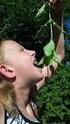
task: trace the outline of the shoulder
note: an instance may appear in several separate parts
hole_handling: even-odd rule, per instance
[[[4,124],[4,108],[2,104],[0,102],[0,124]]]

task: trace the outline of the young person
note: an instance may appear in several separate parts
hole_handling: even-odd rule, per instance
[[[51,65],[45,66],[42,68],[36,67],[36,57],[35,59],[36,52],[34,51],[28,50],[16,42],[11,40],[6,40],[4,41],[0,41],[0,124],[40,124],[40,123],[37,119],[37,111],[35,110],[36,106],[35,106],[33,101],[36,91],[40,89],[44,84],[44,82],[45,78],[49,78],[53,73],[57,69],[58,65],[56,62],[52,63]],[[64,57],[64,37],[62,33],[57,32],[55,38],[56,42],[57,40],[56,47],[56,51],[59,57],[60,61],[62,61]],[[62,20],[62,2],[59,2],[59,0],[50,0],[50,2],[58,5],[59,4],[61,5],[61,9],[59,9],[57,10],[59,15],[61,15],[58,19],[56,12],[54,12],[61,26],[63,27],[63,22],[59,20]],[[60,12],[61,10],[61,14]],[[55,7],[56,9],[56,6]]]

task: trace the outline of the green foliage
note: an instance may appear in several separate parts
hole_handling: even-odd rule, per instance
[[[64,66],[59,68],[53,77],[52,77],[47,81],[45,85],[39,92],[37,98],[39,109],[40,120],[42,123],[43,124],[69,124],[70,122],[70,66],[65,66],[64,64]]]
[[[70,60],[70,53],[69,55],[70,51],[70,43],[65,43],[65,59],[68,63]]]
[[[43,48],[44,54],[45,55],[40,61],[38,64],[40,65],[44,63],[47,64],[49,64],[51,59],[52,58],[55,46],[53,40],[49,40],[51,41],[47,44],[49,45],[47,45]]]
[[[46,7],[46,11],[48,7],[48,2],[47,2],[45,3],[44,3],[42,7],[41,7],[36,15],[36,18],[42,14],[44,13]]]
[[[34,39],[38,37],[41,32],[45,27],[45,25],[47,30],[48,28],[47,29],[49,23],[49,27],[50,29],[49,28],[51,36],[48,44],[43,47],[44,53],[44,55],[38,64],[38,65],[42,64],[46,64],[47,65],[53,63],[51,62],[56,62],[60,64],[60,61],[58,56],[55,50],[54,38],[53,33],[53,26],[55,26],[60,32],[65,33],[61,27],[55,22],[54,21],[51,17],[52,7],[50,3],[49,2],[45,2],[42,7],[41,7],[36,15],[36,18],[40,16],[44,13],[46,7],[46,12],[48,9],[48,14],[49,18],[47,22],[46,22],[42,28],[40,28],[40,29],[37,33]]]
[[[52,7],[50,3],[49,2],[45,2],[39,10],[37,14],[36,13],[36,18],[38,18],[42,15],[44,14],[42,13],[46,13],[44,12],[48,13],[48,17],[49,17],[47,22],[40,28],[36,34],[35,38],[34,39],[38,37],[40,34],[42,37],[42,30],[44,32],[45,27],[47,31],[48,30],[48,26],[49,24],[49,28],[51,36],[48,44],[47,44],[43,47],[44,55],[38,64],[40,65],[41,64],[47,64],[47,65],[53,62],[56,62],[60,64],[60,61],[58,56],[55,50],[54,38],[53,33],[53,27],[55,27],[61,32],[65,34],[66,34],[69,38],[70,34],[68,34],[63,30],[64,29],[60,27],[51,17]]]
[[[55,45],[53,41],[53,40],[50,39],[49,43],[43,48],[44,53],[45,57],[44,55],[38,64],[39,65],[43,64],[44,62],[46,65],[51,64],[54,62],[56,62],[60,64],[59,56],[58,55],[55,51],[54,48],[55,50]]]
[[[64,15],[65,17],[69,17],[70,15],[70,0],[64,0]]]
[[[54,50],[55,46],[53,40],[49,40],[51,41],[43,48],[44,50],[45,57],[46,55],[47,57],[51,55]]]

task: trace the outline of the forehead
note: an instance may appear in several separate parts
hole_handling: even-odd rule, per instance
[[[21,48],[22,46],[16,42],[15,41],[7,40],[9,41],[4,41],[3,44],[3,49],[2,47],[3,50],[5,62],[9,62],[7,61],[11,60],[11,58],[15,56]]]
[[[9,41],[4,41],[3,44],[4,50],[6,50],[7,52],[7,50],[11,51],[12,50],[16,50],[20,48],[21,47],[23,47],[21,45],[14,41],[8,40]]]

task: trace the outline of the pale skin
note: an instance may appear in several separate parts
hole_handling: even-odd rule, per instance
[[[29,101],[30,90],[31,88],[32,87],[36,85],[37,86],[37,90],[39,90],[44,84],[45,77],[49,77],[48,78],[52,75],[52,72],[49,65],[42,68],[38,68],[34,66],[35,60],[36,62],[35,58],[36,52],[34,51],[28,50],[26,49],[22,46],[14,41],[9,41],[3,44],[4,52],[6,53],[5,55],[6,61],[7,59],[7,64],[1,64],[0,67],[0,73],[6,77],[7,77],[8,80],[15,78],[16,79],[12,82],[15,88],[16,96],[17,100],[17,104],[22,113],[29,119],[33,121],[37,119],[35,117],[34,115],[30,104]],[[56,34],[55,39],[57,39],[57,42],[56,51],[59,55],[61,60],[62,61],[64,57],[64,37],[62,33],[61,33],[57,35]],[[0,124],[4,124],[4,109],[1,103],[0,108]],[[56,62],[54,65],[53,63],[54,72],[57,69],[58,65]],[[59,0],[50,0],[51,3],[54,4],[58,3]],[[62,27],[63,24],[62,21],[59,22],[59,23]],[[62,16],[62,14],[61,14],[59,21],[60,19],[61,21]],[[61,12],[62,13],[61,10],[59,12],[59,16]],[[58,8],[57,12],[59,10]],[[57,13],[56,16],[57,18]],[[57,36],[59,35],[59,37]]]

